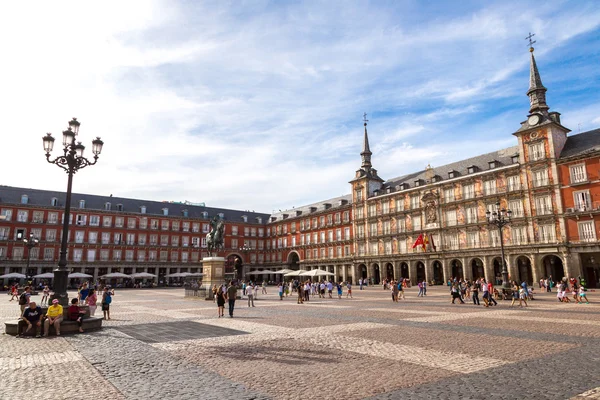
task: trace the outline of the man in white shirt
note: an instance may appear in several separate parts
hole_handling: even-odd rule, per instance
[[[327,288],[329,297],[331,300],[332,296],[333,285],[331,281],[330,280],[327,284]]]

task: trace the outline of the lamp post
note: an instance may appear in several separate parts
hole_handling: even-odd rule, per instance
[[[28,275],[29,272],[30,264],[30,256],[31,250],[39,244],[39,240],[35,238],[34,237],[33,233],[32,232],[29,234],[29,238],[25,238],[22,240],[28,250],[27,261],[27,265],[26,269]]]
[[[494,226],[498,228],[500,240],[502,264],[502,270],[501,272],[503,281],[502,286],[503,292],[507,293],[511,293],[511,286],[509,280],[507,266],[505,260],[503,241],[503,228],[511,223],[511,219],[512,211],[504,209],[505,208],[500,209],[500,202],[496,202],[496,207],[493,212],[487,210],[486,215],[489,226]]]
[[[248,252],[252,251],[252,248],[248,245],[247,241],[246,243],[245,241],[243,246],[239,248],[239,251],[243,253],[246,257]],[[238,279],[242,279],[242,269],[240,268],[237,275],[238,275]],[[243,267],[243,263],[242,261],[242,265]]]
[[[53,149],[55,138],[49,133],[43,137],[43,144],[46,154],[46,158],[49,163],[54,164],[63,169],[68,174],[68,180],[65,204],[61,245],[60,256],[57,269],[54,270],[54,292],[53,299],[58,299],[62,306],[68,306],[67,283],[68,278],[67,259],[67,253],[69,222],[71,203],[72,185],[73,175],[82,168],[96,164],[98,158],[102,150],[103,145],[103,141],[98,137],[92,141],[92,152],[94,156],[93,162],[82,156],[86,147],[76,140],[79,130],[80,123],[74,117],[69,123],[68,129],[63,132],[63,154],[51,160],[50,156]]]

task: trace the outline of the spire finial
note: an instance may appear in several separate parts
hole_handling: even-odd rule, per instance
[[[367,129],[367,113],[363,113],[364,130],[364,134],[363,149],[361,153],[362,163],[362,168],[371,169],[371,158],[372,152],[371,154],[369,143]]]
[[[533,44],[537,42],[531,39],[536,35],[534,34],[533,34],[530,32],[529,31],[529,35],[524,39],[529,41],[528,45],[530,49],[529,51],[532,52],[534,51]]]

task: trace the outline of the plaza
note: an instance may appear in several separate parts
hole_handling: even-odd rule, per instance
[[[185,299],[182,288],[117,290],[111,309],[111,321],[104,321],[102,331],[42,339],[18,339],[3,333],[0,337],[0,377],[0,399],[16,398],[29,391],[49,399],[109,398],[114,399],[364,399],[446,399],[520,398],[535,399],[600,399],[600,308],[595,291],[589,292],[591,304],[559,303],[555,293],[538,293],[526,308],[511,308],[509,302],[500,301],[497,307],[451,304],[447,286],[431,286],[426,297],[417,297],[417,287],[407,288],[405,300],[392,304],[390,292],[377,285],[361,290],[353,289],[353,299],[347,299],[345,289],[342,299],[314,299],[297,305],[295,295],[279,300],[275,286],[269,286],[267,295],[258,295],[255,308],[249,308],[245,299],[237,300],[233,318],[217,318],[217,306],[211,301]],[[0,306],[0,319],[4,322],[15,319],[20,310],[4,296]],[[39,385],[54,380],[61,376],[58,385]]]

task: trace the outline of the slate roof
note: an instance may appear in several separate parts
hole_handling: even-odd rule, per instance
[[[311,204],[286,210],[271,214],[271,217],[277,218],[277,221],[281,221],[284,214],[288,214],[288,218],[295,218],[298,211],[302,212],[301,217],[305,217],[311,214],[311,207],[317,208],[315,212],[325,211],[325,204],[329,204],[332,206],[328,209],[332,210],[338,207],[347,205],[352,203],[352,195],[350,194],[345,195],[326,200],[324,200]],[[343,205],[341,205],[342,200],[343,201],[347,202]]]
[[[600,128],[594,130],[569,136],[563,149],[560,156],[560,159],[576,156],[596,151],[600,151]]]
[[[162,208],[168,208],[168,216],[183,216],[183,211],[187,209],[189,218],[204,218],[202,212],[208,212],[208,220],[220,213],[224,213],[224,220],[235,222],[243,222],[242,216],[247,216],[248,223],[258,223],[256,218],[261,217],[263,226],[268,222],[269,214],[237,210],[208,207],[184,203],[155,201],[85,194],[79,193],[73,193],[71,207],[78,208],[80,200],[85,200],[85,210],[104,210],[106,201],[111,203],[111,211],[117,211],[117,204],[123,204],[123,213],[140,213],[140,206],[146,206],[146,215],[158,215],[163,216]],[[28,195],[28,205],[36,205],[50,208],[53,197],[58,199],[58,208],[64,208],[66,193],[62,192],[25,188],[13,187],[0,185],[0,204],[21,204],[21,195]]]
[[[477,156],[438,167],[433,167],[434,174],[440,178],[440,181],[449,180],[448,172],[452,171],[456,171],[455,178],[468,175],[468,167],[473,166],[477,166],[477,172],[489,170],[489,162],[493,161],[497,161],[496,168],[513,164],[511,157],[518,154],[518,146],[515,146]],[[397,185],[408,184],[410,188],[415,187],[415,181],[421,179],[426,182],[427,178],[426,173],[426,169],[388,180],[384,184],[383,189],[390,187],[394,190]]]

